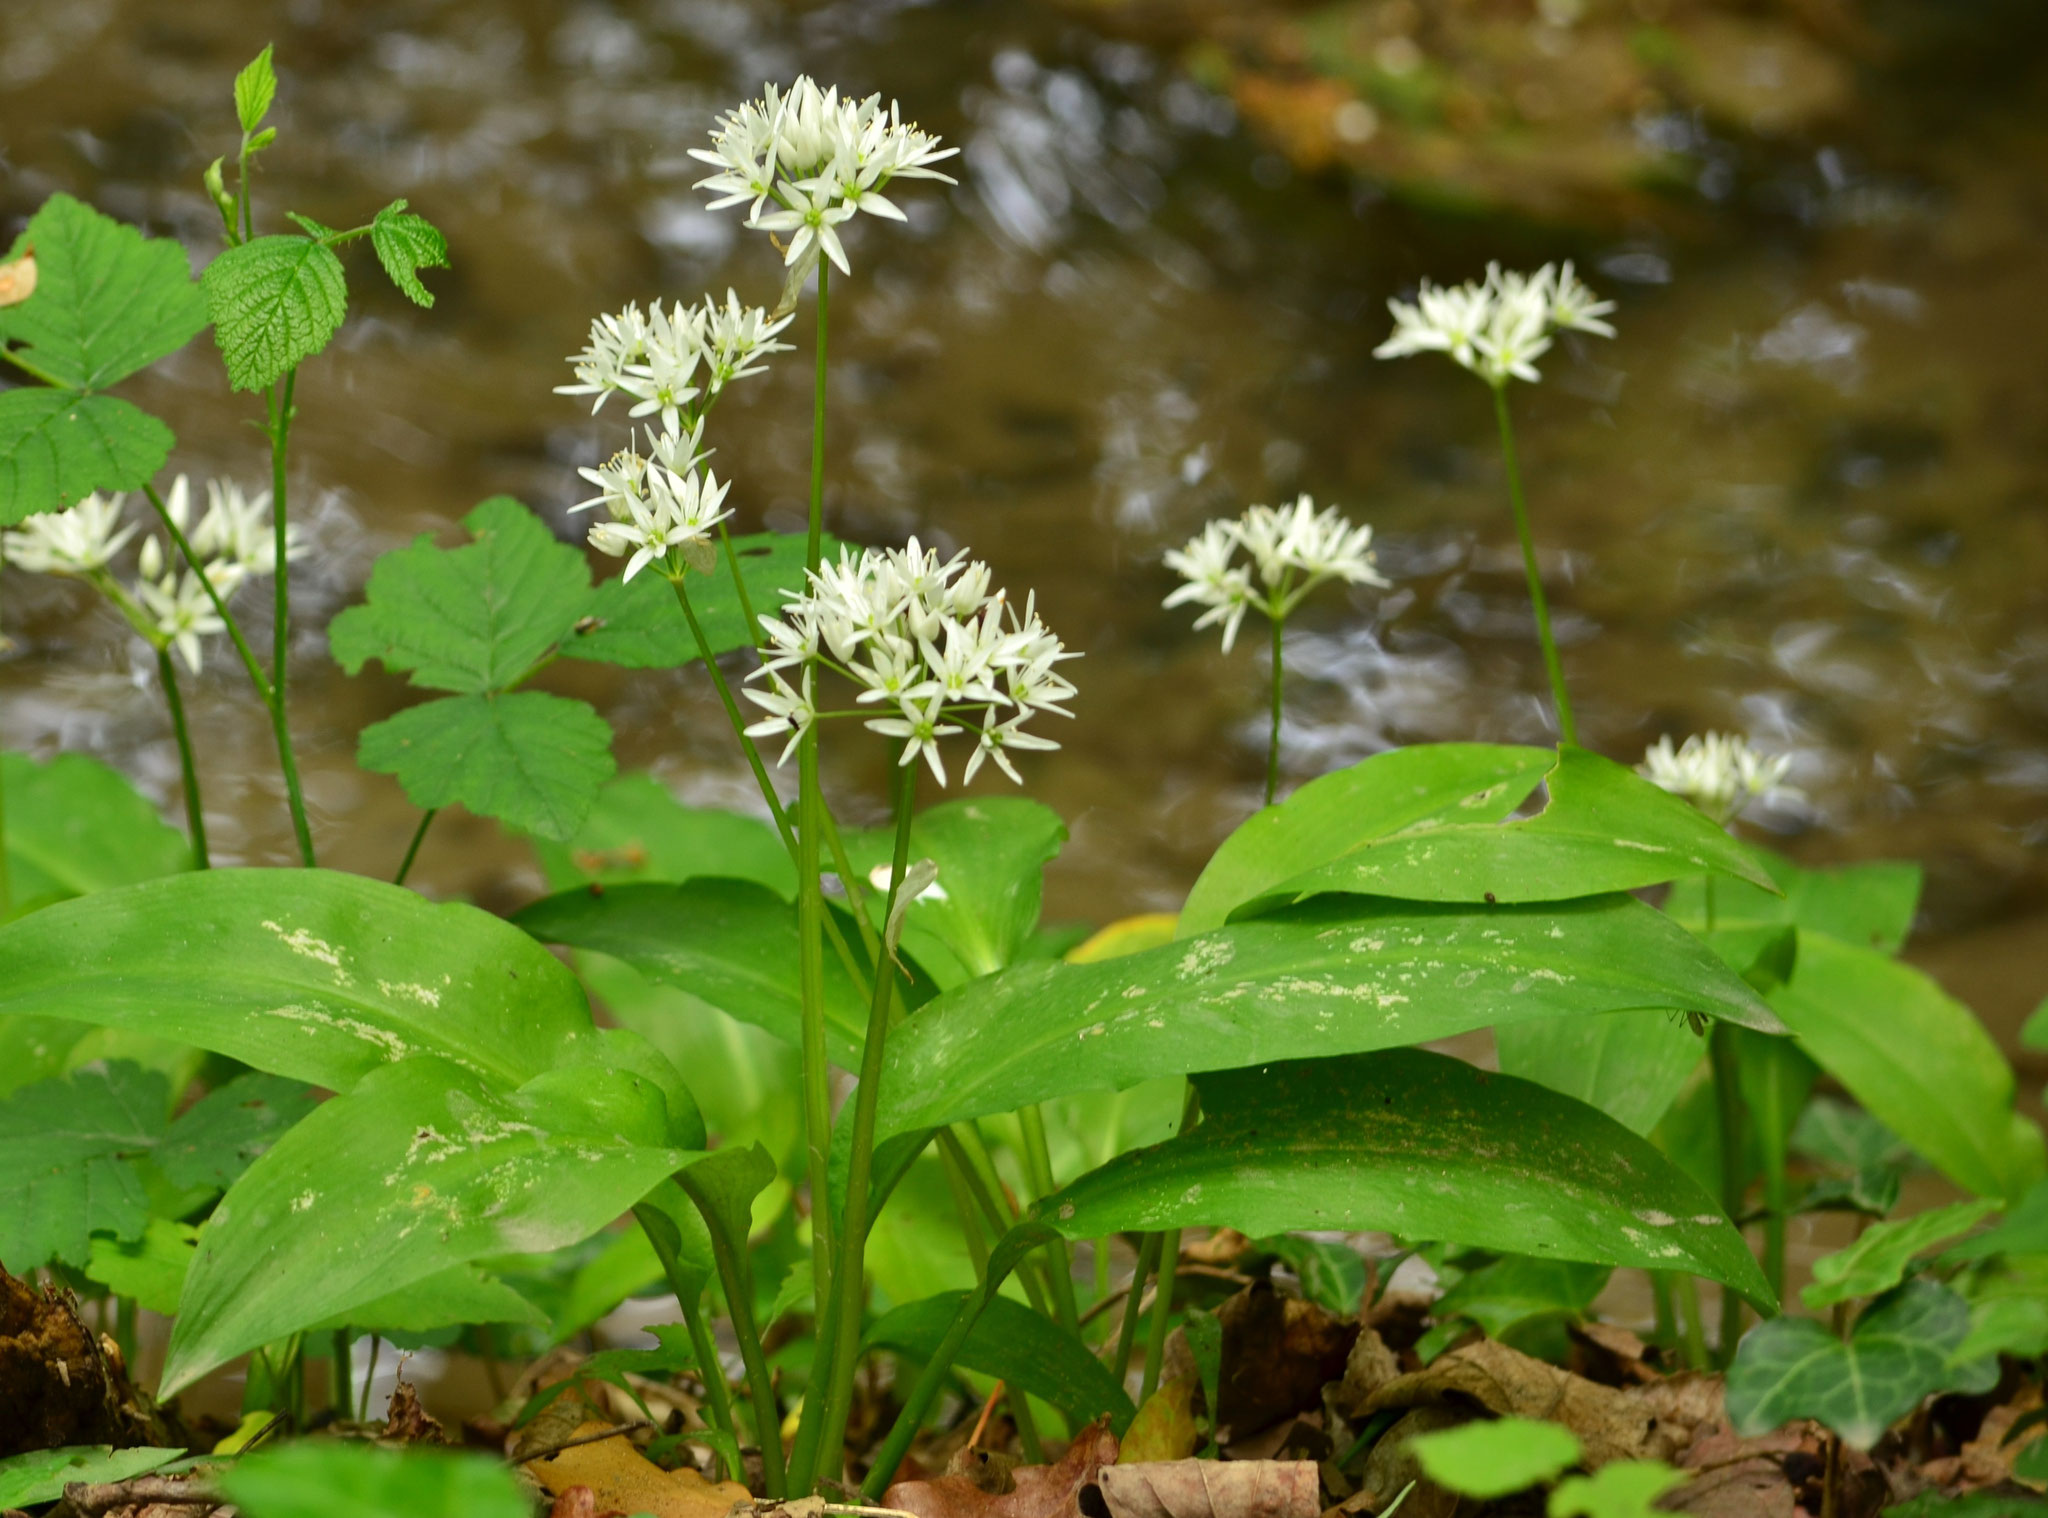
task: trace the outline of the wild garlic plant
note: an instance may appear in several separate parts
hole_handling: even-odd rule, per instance
[[[1396,358],[1439,351],[1486,382],[1492,392],[1515,525],[1521,546],[1529,594],[1563,742],[1577,744],[1576,726],[1553,633],[1529,520],[1509,412],[1507,388],[1512,379],[1536,384],[1541,376],[1534,362],[1549,350],[1558,331],[1571,331],[1612,338],[1615,329],[1602,318],[1615,309],[1612,302],[1600,300],[1577,278],[1569,261],[1559,266],[1546,264],[1532,275],[1509,271],[1490,263],[1485,279],[1445,288],[1423,280],[1414,303],[1389,299],[1396,330],[1374,350],[1378,358]]]
[[[1271,636],[1271,691],[1265,796],[1267,806],[1274,801],[1278,782],[1283,706],[1284,627],[1289,616],[1317,588],[1329,581],[1386,588],[1391,584],[1376,572],[1370,524],[1352,525],[1335,506],[1318,511],[1306,492],[1289,507],[1251,506],[1238,520],[1214,519],[1181,549],[1166,553],[1164,563],[1185,581],[1164,600],[1167,607],[1190,603],[1204,608],[1195,628],[1222,623],[1222,651],[1229,653],[1248,610],[1257,610],[1268,620]],[[1235,561],[1241,549],[1249,562]]]

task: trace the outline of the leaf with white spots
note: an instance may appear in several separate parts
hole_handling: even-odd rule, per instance
[[[887,1051],[878,1131],[886,1137],[1085,1090],[1124,1089],[1152,1077],[1410,1045],[1488,1026],[1593,1014],[1695,1012],[1772,1032],[1782,1031],[1766,1006],[1707,946],[1647,906],[1624,895],[1484,910],[1337,896],[1132,955],[1091,964],[1027,963],[943,993],[892,1034]]]
[[[541,1252],[578,1242],[617,1218],[692,1156],[673,1144],[665,1092],[645,1077],[597,1065],[564,1068],[510,1091],[447,1059],[422,1056],[380,1067],[288,1131],[227,1193],[205,1229],[186,1284],[161,1389],[166,1397],[241,1353],[313,1324],[336,1319],[450,1268],[491,1255]]]
[[[1190,1133],[1119,1157],[1040,1203],[1033,1217],[1070,1239],[1206,1225],[1229,1225],[1255,1236],[1294,1230],[1383,1230],[1408,1239],[1444,1239],[1551,1260],[1686,1271],[1727,1283],[1761,1306],[1774,1307],[1768,1285],[1739,1233],[1700,1187],[1645,1140],[1589,1106],[1525,1081],[1481,1071],[1456,1059],[1416,1049],[1298,1062],[1196,1077],[1203,1119]]]

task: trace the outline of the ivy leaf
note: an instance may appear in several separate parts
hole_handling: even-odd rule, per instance
[[[277,85],[272,60],[272,45],[267,44],[260,53],[239,72],[234,82],[233,91],[239,124],[245,134],[254,132],[267,113],[274,99]]]
[[[438,548],[427,535],[378,559],[367,587],[365,603],[340,612],[329,627],[330,649],[350,675],[374,657],[392,671],[408,671],[415,686],[472,694],[508,690],[556,645],[566,639],[592,602],[589,578],[581,553],[558,540],[538,516],[510,496],[497,496],[480,503],[462,519],[473,541],[453,549]]]
[[[671,585],[657,577],[643,574],[630,583],[612,577],[598,587],[589,610],[591,623],[563,648],[564,656],[634,668],[671,668],[697,659],[697,647]],[[803,586],[806,545],[804,534],[760,533],[731,540],[755,615],[778,611],[784,603],[782,592]],[[721,548],[719,569],[711,575],[691,575],[685,584],[713,655],[750,646],[755,641]],[[824,556],[831,558],[844,546],[828,535],[824,541]]]
[[[1845,1342],[1815,1319],[1787,1316],[1764,1322],[1744,1337],[1726,1379],[1727,1408],[1738,1435],[1755,1436],[1794,1418],[1810,1417],[1822,1422],[1858,1450],[1868,1450],[1894,1421],[1911,1411],[1929,1393],[1950,1389],[1988,1390],[1983,1363],[1951,1367],[1947,1361],[1969,1332],[1969,1306],[1953,1291],[1923,1279],[1911,1281],[1867,1310]],[[1990,1380],[1996,1381],[1996,1362],[1989,1365]]]
[[[132,1160],[153,1150],[164,1134],[170,1087],[164,1076],[126,1061],[116,1061],[24,1087],[0,1103],[0,1259],[17,1272],[55,1261],[82,1267],[90,1256],[92,1234],[105,1233],[123,1242],[140,1236],[149,1218],[147,1198]]]
[[[21,356],[66,389],[82,392],[102,390],[183,346],[207,324],[206,301],[192,278],[184,249],[173,239],[152,239],[65,194],[56,194],[39,209],[16,244],[15,254],[32,245],[39,270],[35,293],[22,304],[0,309],[0,340],[21,344]]]
[[[398,199],[378,212],[372,223],[371,240],[380,263],[396,287],[417,305],[431,309],[436,298],[417,278],[416,269],[448,267],[448,248],[444,235],[422,216],[406,212],[407,200]]]
[[[204,271],[201,285],[233,390],[260,390],[324,347],[346,315],[346,282],[340,259],[326,244],[308,237],[272,234],[223,251]]]
[[[94,491],[125,491],[138,488],[161,470],[176,440],[162,421],[117,397],[79,394],[59,389],[29,386],[0,392],[0,526],[13,525],[34,514],[66,509]]]
[[[610,726],[586,703],[535,691],[455,696],[414,706],[361,732],[358,761],[367,770],[396,776],[414,805],[433,810],[458,802],[477,814],[498,818],[516,827],[557,841],[574,837],[613,770]]]
[[[248,1072],[211,1091],[174,1122],[156,1154],[157,1164],[171,1184],[185,1190],[226,1189],[289,1128],[317,1106],[310,1086],[263,1072]]]

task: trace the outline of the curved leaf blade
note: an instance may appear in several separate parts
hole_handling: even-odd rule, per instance
[[[1635,1013],[1510,1024],[1496,1028],[1496,1048],[1502,1072],[1531,1080],[1599,1108],[1636,1133],[1648,1135],[1668,1111],[1704,1055],[1705,1045],[1682,1018]]]
[[[95,491],[125,491],[139,488],[162,468],[176,440],[166,424],[120,398],[98,394],[80,395],[60,389],[26,386],[0,392],[0,527],[16,524],[31,515],[68,508]]]
[[[1769,1010],[1705,945],[1632,897],[1616,896],[1483,910],[1348,897],[1326,900],[1147,951],[1093,964],[1028,963],[940,995],[891,1035],[877,1129],[883,1135],[930,1127],[1083,1090],[1124,1088],[1156,1076],[1409,1045],[1491,1025],[1607,1012],[1690,1010],[1771,1031],[1779,1028]]]
[[[1406,1049],[1198,1075],[1204,1118],[1192,1131],[1159,1145],[1122,1156],[1038,1204],[1032,1217],[1072,1239],[1209,1224],[1235,1227],[1254,1236],[1295,1230],[1379,1229],[1410,1239],[1453,1239],[1472,1246],[1597,1265],[1687,1270],[1731,1285],[1762,1308],[1776,1308],[1768,1285],[1743,1239],[1704,1191],[1648,1142],[1592,1108],[1526,1081],[1485,1072],[1448,1056]]]
[[[482,1456],[416,1447],[393,1451],[365,1443],[324,1440],[291,1443],[235,1461],[222,1482],[236,1507],[251,1518],[526,1518],[532,1504],[502,1462]]]
[[[1115,1433],[1127,1428],[1136,1410],[1123,1386],[1083,1340],[1020,1303],[998,1295],[983,1310],[953,1360],[962,1367],[996,1377],[1062,1410],[1077,1426],[1106,1414]],[[958,1290],[929,1297],[890,1310],[869,1328],[862,1345],[863,1353],[884,1347],[924,1362],[933,1356],[968,1292]]]
[[[217,341],[234,391],[256,390],[274,382],[288,370],[322,350],[346,315],[346,280],[339,257],[321,241],[305,236],[279,234],[257,238],[221,252],[203,273],[201,283]]]
[[[14,890],[18,898],[78,896],[190,869],[190,850],[182,834],[167,824],[122,772],[84,754],[66,753],[41,762],[17,753],[0,753],[0,782],[10,803],[5,819],[4,848]]]

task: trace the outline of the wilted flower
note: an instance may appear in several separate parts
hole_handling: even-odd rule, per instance
[[[1547,264],[1533,274],[1520,274],[1489,263],[1486,279],[1450,288],[1423,281],[1414,304],[1392,299],[1388,303],[1395,320],[1394,332],[1374,350],[1379,358],[1397,358],[1425,352],[1442,352],[1497,387],[1512,377],[1533,383],[1541,378],[1533,363],[1549,349],[1554,331],[1574,330],[1611,338],[1615,330],[1600,318],[1615,309],[1612,302],[1597,300],[1566,261],[1561,267]]]
[[[1164,600],[1167,607],[1190,603],[1206,608],[1195,624],[1197,628],[1223,623],[1223,651],[1231,650],[1247,610],[1257,609],[1274,622],[1284,621],[1309,593],[1328,579],[1384,587],[1390,584],[1375,571],[1370,525],[1353,525],[1334,507],[1318,511],[1306,493],[1289,507],[1252,506],[1237,520],[1214,519],[1181,549],[1167,551],[1163,561],[1186,582]],[[1250,566],[1233,562],[1239,548],[1248,555]],[[1254,569],[1264,590],[1254,587]]]
[[[1668,735],[1661,737],[1647,752],[1637,771],[1658,786],[1690,801],[1718,824],[1727,825],[1757,800],[1796,799],[1800,792],[1781,783],[1792,763],[1789,755],[1765,756],[1740,735],[1712,733],[1690,736],[1675,750]]]
[[[783,763],[819,716],[862,716],[867,729],[904,741],[903,765],[922,757],[942,786],[948,780],[939,740],[968,732],[978,736],[964,773],[969,781],[986,760],[1019,782],[1008,750],[1055,750],[1057,743],[1022,730],[1038,714],[1071,715],[1063,706],[1076,692],[1055,666],[1074,657],[1042,624],[1029,597],[1021,616],[1002,591],[991,592],[988,565],[967,561],[964,552],[944,561],[913,538],[904,549],[848,551],[811,574],[806,591],[791,595],[780,615],[763,615],[764,663],[749,678],[765,684],[746,693],[768,715],[745,730],[752,736],[788,735]],[[851,710],[819,712],[814,678],[820,668],[836,671],[860,687]]]
[[[696,185],[713,193],[712,210],[751,201],[746,225],[753,229],[790,234],[783,260],[799,278],[822,254],[844,273],[851,271],[835,227],[861,212],[903,221],[904,215],[883,192],[893,178],[925,178],[955,182],[930,166],[958,152],[912,123],[904,123],[894,102],[884,111],[879,94],[857,101],[801,75],[786,93],[766,84],[762,97],[727,114],[711,131],[712,148],[690,150],[691,156],[719,170]]]

